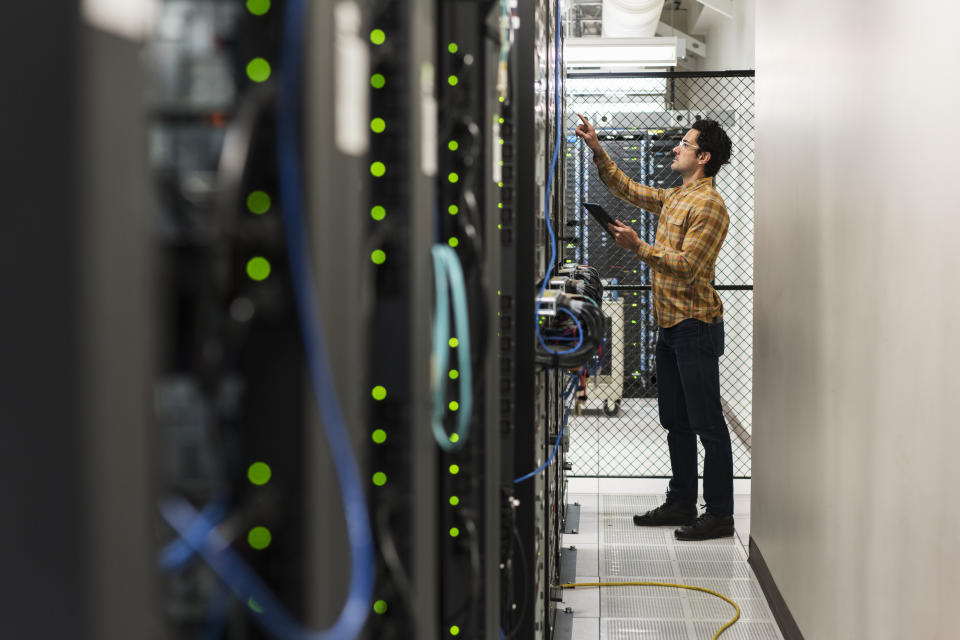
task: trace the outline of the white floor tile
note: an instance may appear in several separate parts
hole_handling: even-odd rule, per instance
[[[599,618],[580,618],[574,617],[573,624],[572,640],[600,640],[600,623]]]
[[[580,534],[563,536],[563,546],[575,544],[578,551],[577,566],[578,582],[662,582],[699,586],[722,593],[740,604],[743,613],[740,621],[723,635],[731,638],[777,640],[781,637],[754,575],[747,562],[747,553],[743,546],[749,539],[749,480],[736,485],[735,522],[738,536],[711,541],[687,542],[674,540],[673,527],[651,528],[632,525],[632,514],[660,504],[667,480],[663,479],[595,478],[598,493],[595,503],[587,498],[588,491],[570,492],[582,503]],[[574,610],[574,640],[590,640],[653,637],[665,640],[692,640],[710,637],[733,614],[730,605],[711,595],[695,591],[657,587],[604,587],[566,590],[563,603]]]
[[[574,613],[574,618],[599,618],[600,614],[600,594],[598,588],[570,588],[563,591],[563,606],[572,608]],[[585,582],[596,581],[596,578],[581,578],[577,577],[577,582]]]

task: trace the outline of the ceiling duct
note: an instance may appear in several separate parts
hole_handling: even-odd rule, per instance
[[[602,0],[602,36],[607,37],[649,38],[654,36],[658,25],[663,8],[663,0]]]

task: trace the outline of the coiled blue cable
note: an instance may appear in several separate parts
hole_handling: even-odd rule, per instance
[[[469,435],[472,416],[473,392],[469,314],[465,280],[459,258],[453,249],[444,245],[433,245],[432,252],[435,276],[436,310],[433,326],[433,396],[434,404],[431,423],[434,437],[439,447],[447,452],[457,451],[464,446]],[[449,346],[450,326],[449,297],[453,298],[454,314],[458,344],[457,360],[460,377],[460,405],[458,409],[456,439],[452,441],[443,424],[446,408],[446,379],[449,360]]]

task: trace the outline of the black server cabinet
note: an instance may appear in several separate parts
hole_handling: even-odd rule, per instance
[[[219,60],[204,60],[204,70],[223,68],[222,92],[197,107],[197,101],[167,101],[154,108],[155,171],[163,198],[166,327],[162,338],[163,368],[159,385],[160,422],[167,446],[161,494],[181,496],[215,516],[237,559],[262,583],[263,599],[243,591],[249,585],[192,558],[164,579],[167,623],[177,637],[286,637],[296,630],[328,628],[338,619],[348,599],[367,608],[349,619],[366,621],[359,637],[436,637],[434,465],[426,427],[429,279],[429,178],[424,169],[421,67],[434,53],[424,42],[434,20],[427,3],[286,2],[196,3],[200,15],[213,10],[211,47]],[[161,53],[158,62],[175,75],[184,58]],[[357,473],[341,470],[346,459],[352,460]],[[200,185],[200,193],[185,192],[184,185]]]
[[[151,561],[150,394],[153,258],[149,249],[147,213],[150,208],[144,158],[142,72],[138,62],[139,37],[89,20],[76,0],[59,3],[5,3],[0,11],[0,27],[7,52],[23,62],[9,67],[4,105],[3,137],[7,150],[3,167],[7,196],[7,225],[0,241],[6,296],[3,318],[2,404],[5,444],[2,455],[3,501],[2,565],[7,582],[0,636],[7,638],[64,637],[111,640],[129,637],[130,628],[159,636]]]
[[[554,274],[561,261],[559,250],[553,258],[546,216],[548,211],[554,236],[563,236],[562,209],[566,156],[562,137],[557,143],[557,127],[563,124],[563,75],[557,4],[545,1],[519,5],[519,26],[511,55],[511,90],[504,107],[503,194],[501,245],[503,251],[499,327],[501,404],[500,421],[508,443],[504,448],[504,467],[517,479],[545,464],[559,436],[562,413],[560,390],[562,372],[541,370],[534,366],[536,335],[535,302],[538,281],[545,275],[552,258]],[[505,489],[507,504],[504,509],[504,558],[511,571],[506,588],[504,619],[512,638],[551,638],[556,616],[559,534],[564,511],[563,446],[556,460],[538,475]],[[552,161],[557,150],[556,166]]]
[[[504,480],[500,466],[501,433],[496,427],[498,387],[494,384],[496,367],[494,344],[500,247],[498,235],[500,190],[493,162],[500,154],[500,105],[496,92],[497,66],[500,49],[501,4],[457,0],[437,3],[436,60],[437,130],[438,166],[432,242],[446,253],[452,249],[463,271],[470,321],[470,353],[459,354],[463,344],[448,351],[452,363],[468,359],[473,383],[467,388],[462,373],[453,366],[440,374],[446,389],[444,429],[451,434],[456,433],[464,396],[473,398],[469,437],[456,443],[458,447],[437,447],[439,492],[437,499],[440,577],[440,637],[499,638],[501,573],[500,564],[501,535],[500,516]]]

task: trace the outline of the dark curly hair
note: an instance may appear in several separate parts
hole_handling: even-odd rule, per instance
[[[697,119],[691,127],[699,132],[697,144],[700,148],[698,153],[709,152],[711,157],[704,167],[704,175],[711,178],[717,174],[721,166],[729,162],[732,144],[727,134],[716,121],[707,119]]]

